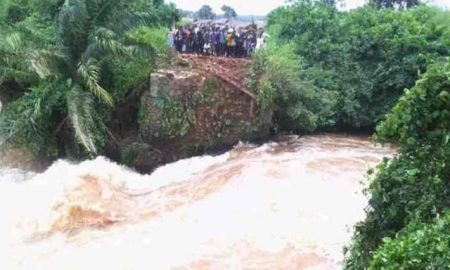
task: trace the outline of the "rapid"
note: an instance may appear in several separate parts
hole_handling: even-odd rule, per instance
[[[260,146],[241,144],[223,155],[196,157],[176,162],[160,168],[150,175],[141,175],[102,158],[75,164],[65,161],[57,161],[45,172],[40,174],[14,169],[0,169],[0,270],[82,270],[193,269],[287,269],[341,269],[344,247],[349,243],[353,225],[364,218],[364,209],[367,205],[367,198],[362,192],[367,183],[367,170],[376,166],[382,159],[394,155],[394,149],[373,145],[368,137],[325,134],[298,138],[288,137]]]

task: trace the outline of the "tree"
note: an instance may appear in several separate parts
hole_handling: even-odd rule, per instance
[[[250,86],[256,92],[258,96],[263,119],[271,119],[276,127],[282,130],[288,130],[301,133],[307,132],[311,132],[317,129],[333,125],[334,110],[336,97],[336,92],[326,90],[315,86],[305,73],[304,66],[302,59],[295,51],[293,44],[281,44],[274,40],[270,39],[265,49],[256,52],[253,56],[252,68],[250,72]],[[271,30],[271,35],[276,34]]]
[[[371,0],[371,4],[378,8],[396,8],[394,7],[403,8],[411,8],[420,4],[420,1],[418,0]]]
[[[336,122],[346,126],[371,129],[391,110],[402,94],[404,89],[413,86],[419,75],[425,72],[429,63],[442,56],[450,56],[450,34],[449,12],[425,6],[400,11],[395,9],[378,9],[368,6],[344,13],[331,6],[318,1],[302,0],[288,7],[281,7],[269,15],[266,29],[274,28],[279,30],[279,35],[274,37],[294,44],[296,52],[301,55],[309,73],[313,76],[315,85],[325,89],[339,91],[338,102],[336,109]]]
[[[225,17],[229,19],[238,17],[236,12],[232,7],[225,5],[224,4],[221,8],[221,9],[224,13]]]
[[[214,13],[212,8],[208,5],[203,5],[197,13],[197,18],[202,19],[214,19],[216,16],[216,14]]]
[[[30,86],[28,92],[5,109],[0,116],[0,144],[13,141],[17,144],[26,146],[36,153],[55,154],[47,148],[63,145],[64,149],[73,148],[80,155],[96,155],[109,133],[103,121],[102,112],[113,106],[114,100],[106,86],[105,79],[111,76],[102,61],[112,56],[147,57],[153,54],[153,48],[134,39],[128,38],[130,32],[140,27],[154,25],[172,18],[171,14],[158,15],[159,9],[149,8],[143,11],[136,6],[143,4],[138,1],[118,0],[66,0],[60,8],[53,30],[53,41],[42,42],[43,47],[26,50],[23,44],[30,37],[21,26],[0,42],[0,79],[22,81],[21,77],[30,78],[38,78],[39,83]],[[41,36],[35,29],[35,36]],[[166,13],[166,9],[161,10]]]

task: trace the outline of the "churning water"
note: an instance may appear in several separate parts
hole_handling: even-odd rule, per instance
[[[322,135],[299,138],[286,138],[285,142],[271,143],[258,147],[242,145],[224,155],[192,158],[162,167],[151,175],[140,175],[102,158],[77,164],[59,161],[54,164],[43,174],[35,175],[23,171],[2,169],[0,174],[0,269],[13,270],[70,270],[203,269],[339,269],[343,258],[342,249],[350,241],[351,227],[363,217],[367,200],[362,194],[366,171],[377,164],[383,157],[393,155],[393,150],[372,145],[368,138]]]

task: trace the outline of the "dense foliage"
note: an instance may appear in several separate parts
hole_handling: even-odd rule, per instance
[[[251,84],[252,88],[256,89],[260,102],[261,118],[265,118],[264,115],[272,115],[278,128],[284,130],[289,130],[298,132],[313,131],[318,128],[333,125],[333,109],[335,105],[336,93],[328,90],[317,87],[303,70],[303,61],[294,51],[292,45],[288,44],[283,45],[279,44],[275,41],[271,41],[266,49],[257,53],[253,58],[253,66],[250,74],[252,79]]]
[[[449,269],[450,255],[450,215],[445,216],[437,219],[429,224],[418,224],[414,223],[410,225],[405,229],[400,232],[396,239],[384,239],[383,247],[375,253],[374,258],[370,265],[369,270],[387,269],[388,270],[422,270]]]
[[[290,6],[277,9],[269,15],[268,24],[269,32],[276,29],[272,39],[276,39],[279,43],[292,45],[295,53],[303,59],[302,64],[303,71],[316,88],[338,92],[334,121],[340,126],[356,128],[373,128],[396,103],[405,88],[413,86],[420,74],[425,72],[428,65],[437,59],[450,55],[450,13],[435,8],[423,6],[407,10],[385,9],[377,9],[367,6],[347,12],[340,12],[334,6],[326,4],[321,1],[301,0]]]
[[[410,222],[419,222],[428,223],[450,211],[450,92],[450,61],[430,65],[426,73],[411,90],[407,90],[386,120],[378,128],[377,139],[382,140],[397,141],[400,145],[399,155],[391,160],[386,160],[379,168],[369,188],[370,196],[370,208],[366,220],[357,226],[357,230],[347,263],[347,269],[365,269],[375,257],[374,268],[384,258],[391,258],[396,263],[407,268],[385,268],[389,269],[447,269],[443,265],[448,267],[450,263],[449,256],[440,256],[441,247],[450,233],[447,225],[438,230],[434,227],[427,227],[425,232],[433,234],[443,231],[439,236],[443,239],[427,239],[419,227],[416,232],[412,227],[406,229],[406,233],[400,233]],[[401,242],[415,241],[414,246],[410,246],[411,250],[405,248],[403,256],[407,257],[420,252],[417,248],[425,241],[428,246],[428,252],[432,252],[436,258],[432,257],[428,258],[432,264],[421,267],[427,261],[419,256],[417,260],[409,261],[393,255],[401,252]],[[382,242],[385,237],[397,238],[393,242],[389,241]],[[441,266],[433,268],[434,262]],[[382,262],[388,266],[390,261]],[[405,267],[411,264],[411,268]]]
[[[160,1],[89,0],[47,0],[43,1],[31,0],[21,0],[20,3],[3,3],[1,7],[4,11],[0,33],[4,39],[0,40],[0,84],[2,101],[8,103],[0,117],[0,143],[10,143],[27,147],[37,154],[56,156],[67,155],[78,157],[95,155],[101,151],[111,134],[108,128],[108,120],[116,102],[123,100],[129,91],[140,84],[148,74],[152,64],[166,46],[166,31],[163,27],[173,24],[179,18],[175,8]]]

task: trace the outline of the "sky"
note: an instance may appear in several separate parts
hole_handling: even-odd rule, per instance
[[[279,6],[284,4],[286,0],[169,0],[169,2],[173,2],[180,8],[186,10],[197,11],[203,4],[207,4],[211,6],[216,13],[222,13],[219,8],[224,4],[228,5],[234,8],[238,14],[247,15],[266,15],[272,10]],[[344,0],[347,9],[355,8],[364,4],[367,0]],[[429,0],[442,7],[450,8],[450,0]]]

